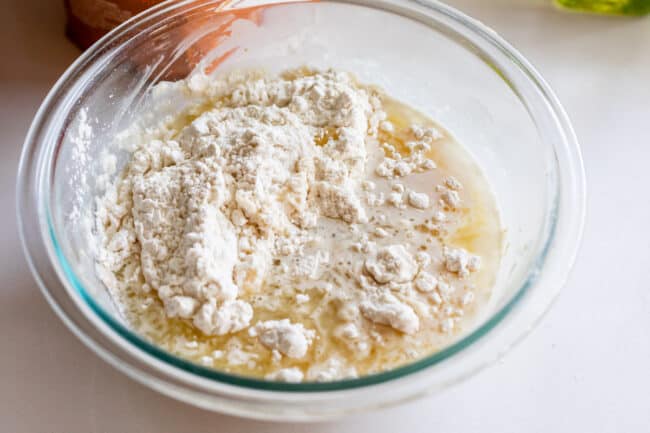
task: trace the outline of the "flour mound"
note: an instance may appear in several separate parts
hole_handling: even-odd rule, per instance
[[[210,94],[216,103],[214,108],[203,113],[171,139],[150,140],[136,149],[121,177],[98,203],[98,224],[102,237],[103,249],[98,258],[99,264],[114,273],[128,274],[119,284],[142,279],[142,290],[155,290],[164,304],[167,316],[188,319],[206,335],[221,335],[236,332],[249,326],[254,312],[251,305],[237,298],[242,291],[260,291],[267,270],[275,256],[290,251],[302,231],[314,226],[320,217],[338,218],[348,223],[365,222],[366,214],[357,192],[364,174],[366,135],[374,133],[382,118],[378,102],[364,90],[355,87],[347,73],[325,72],[296,79],[233,77],[192,88],[201,80],[189,81],[190,90]],[[314,139],[329,134],[330,138],[320,145]]]

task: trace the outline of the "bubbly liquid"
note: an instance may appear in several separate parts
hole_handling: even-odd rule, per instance
[[[324,272],[323,281],[317,283],[293,284],[284,281],[282,263],[274,263],[262,291],[240,286],[239,298],[250,302],[254,309],[253,324],[263,320],[288,318],[318,332],[305,358],[274,358],[271,352],[245,330],[225,336],[205,336],[187,320],[166,317],[161,302],[154,293],[142,294],[129,290],[122,306],[126,319],[137,332],[156,345],[178,356],[218,370],[247,376],[262,377],[281,368],[298,367],[306,373],[310,367],[324,364],[331,356],[339,359],[345,367],[354,367],[359,376],[388,370],[441,350],[467,331],[489,299],[499,266],[503,235],[495,198],[483,173],[467,151],[439,126],[427,117],[405,105],[383,95],[384,108],[395,130],[391,132],[380,132],[377,138],[368,138],[367,179],[376,183],[377,191],[389,192],[392,181],[377,177],[373,172],[385,153],[380,143],[389,142],[403,155],[410,153],[405,143],[415,138],[409,128],[413,124],[436,127],[444,136],[435,142],[428,156],[437,164],[438,168],[398,179],[405,187],[431,195],[432,207],[421,211],[410,207],[403,209],[388,206],[366,207],[371,224],[375,223],[384,215],[390,234],[387,239],[376,239],[377,244],[406,243],[418,251],[425,251],[433,257],[431,271],[434,275],[443,274],[455,291],[441,304],[436,304],[424,297],[410,303],[420,318],[420,330],[412,335],[406,335],[392,329],[360,318],[358,309],[355,314],[364,334],[365,347],[359,346],[359,341],[342,340],[334,331],[347,320],[342,301],[322,290],[322,282],[329,282],[354,292],[359,290],[353,275],[345,275],[353,263],[363,259],[363,255],[350,252],[349,242],[352,237],[349,225],[341,221],[322,217],[317,230],[329,237],[314,249],[328,249],[333,259]],[[463,248],[481,258],[482,267],[465,280],[445,272],[441,256],[442,244]],[[447,212],[449,223],[433,226],[428,223],[435,211],[442,209],[436,189],[449,175],[462,182],[463,188],[459,193],[463,204],[462,209]],[[313,139],[317,145],[323,145],[337,131],[324,131]],[[446,331],[441,325],[446,318],[453,318],[454,328]],[[466,306],[462,303],[469,290],[473,293],[474,300]],[[309,301],[297,302],[296,293],[309,295]],[[395,222],[400,220],[408,222],[401,229]]]

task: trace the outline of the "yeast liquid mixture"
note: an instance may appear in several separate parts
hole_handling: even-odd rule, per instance
[[[136,277],[125,278],[129,265],[112,266],[105,280],[128,323],[140,335],[170,353],[211,368],[240,375],[284,381],[328,381],[386,371],[441,350],[469,329],[489,300],[500,263],[503,233],[495,198],[482,171],[467,151],[443,128],[419,112],[391,98],[376,88],[364,87],[341,73],[300,70],[287,72],[278,80],[309,80],[291,84],[290,107],[310,86],[324,85],[324,94],[338,96],[350,91],[369,96],[378,119],[364,140],[366,157],[360,163],[362,177],[348,187],[360,201],[356,215],[321,207],[320,216],[291,236],[298,238],[274,239],[261,282],[254,270],[237,280],[237,300],[251,306],[252,316],[239,330],[234,326],[222,333],[197,325],[197,307],[188,300],[189,312],[181,313],[187,295],[179,299],[170,315],[171,300],[161,300],[161,287],[153,291],[139,269],[139,245],[130,252]],[[166,137],[181,137],[185,129],[207,111],[234,104],[233,92],[198,107],[189,115],[179,117],[166,131]],[[310,126],[315,152],[328,152],[348,132],[335,123]],[[233,225],[252,220],[247,213],[229,209]],[[331,172],[352,170],[349,164]],[[100,224],[108,232],[106,219],[99,218]],[[132,244],[142,243],[137,234]],[[246,251],[240,241],[238,252]],[[314,176],[320,176],[317,162]]]

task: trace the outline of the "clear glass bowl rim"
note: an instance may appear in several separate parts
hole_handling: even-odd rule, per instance
[[[48,302],[73,332],[102,357],[123,371],[126,367],[107,354],[70,318],[72,312],[62,306],[42,279],[41,265],[34,258],[34,240],[26,232],[27,222],[34,223],[41,231],[42,241],[39,247],[47,250],[50,262],[63,285],[70,285],[90,310],[74,300],[79,308],[100,332],[112,332],[132,345],[129,350],[143,351],[168,366],[175,367],[185,372],[222,383],[255,390],[294,392],[313,392],[349,390],[386,382],[413,374],[449,358],[477,342],[494,328],[517,306],[534,284],[543,268],[547,254],[553,243],[558,212],[551,210],[548,223],[550,227],[536,261],[526,280],[512,298],[477,329],[443,350],[407,365],[385,372],[352,379],[331,382],[294,384],[273,382],[233,375],[209,369],[174,356],[149,343],[116,321],[95,302],[76,277],[58,245],[49,210],[49,197],[30,197],[29,190],[30,178],[39,174],[32,171],[34,155],[43,152],[40,137],[49,117],[56,108],[56,100],[64,94],[71,81],[93,64],[112,43],[122,35],[146,22],[150,23],[159,15],[193,2],[170,0],[151,8],[131,19],[108,34],[79,57],[56,83],[39,109],[26,138],[18,174],[17,193],[19,230],[24,250],[32,272]],[[569,149],[573,156],[571,179],[577,192],[577,234],[572,250],[567,252],[568,268],[575,258],[582,231],[584,216],[585,181],[579,147],[567,116],[557,99],[542,78],[522,56],[492,31],[480,23],[437,1],[403,0],[402,3],[412,3],[443,15],[484,40],[507,56],[517,68],[524,72],[544,97],[547,106],[553,113],[566,141],[562,145]],[[371,2],[360,0],[335,0],[341,2],[382,9],[383,2]],[[553,198],[555,211],[559,205],[560,184],[559,182]],[[40,211],[35,214],[29,208],[30,200],[35,200],[34,207]],[[135,371],[126,371],[133,377]],[[88,316],[89,311],[96,316]],[[395,10],[386,9],[394,14]]]

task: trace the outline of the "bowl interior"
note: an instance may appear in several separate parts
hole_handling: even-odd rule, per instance
[[[557,164],[545,117],[536,115],[543,107],[528,102],[535,98],[523,83],[530,79],[505,56],[464,31],[446,15],[419,14],[417,3],[405,9],[400,1],[376,1],[371,6],[327,1],[286,3],[241,9],[245,4],[229,5],[216,1],[198,1],[181,6],[156,8],[146,19],[126,24],[117,36],[108,36],[102,48],[83,60],[87,63],[67,92],[51,121],[54,139],[49,149],[45,197],[48,229],[60,265],[68,277],[71,294],[92,305],[92,310],[139,349],[164,356],[128,331],[105,286],[97,278],[94,263],[94,200],[107,182],[105,153],[117,155],[116,175],[128,158],[128,129],[134,118],[150,119],[177,111],[188,101],[151,94],[152,85],[185,77],[198,67],[217,75],[236,68],[263,68],[272,72],[306,65],[321,68],[333,67],[352,72],[363,82],[378,85],[391,95],[419,109],[447,128],[479,161],[496,194],[506,232],[506,246],[493,300],[473,331],[449,349],[378,381],[438,363],[475,341],[503,317],[525,289],[541,265],[552,232],[557,198]],[[163,359],[198,374],[223,380],[229,377],[167,356]],[[264,381],[246,380],[237,384],[266,387]],[[341,387],[363,385],[363,379],[343,381]],[[282,389],[292,389],[293,385],[277,384]]]

